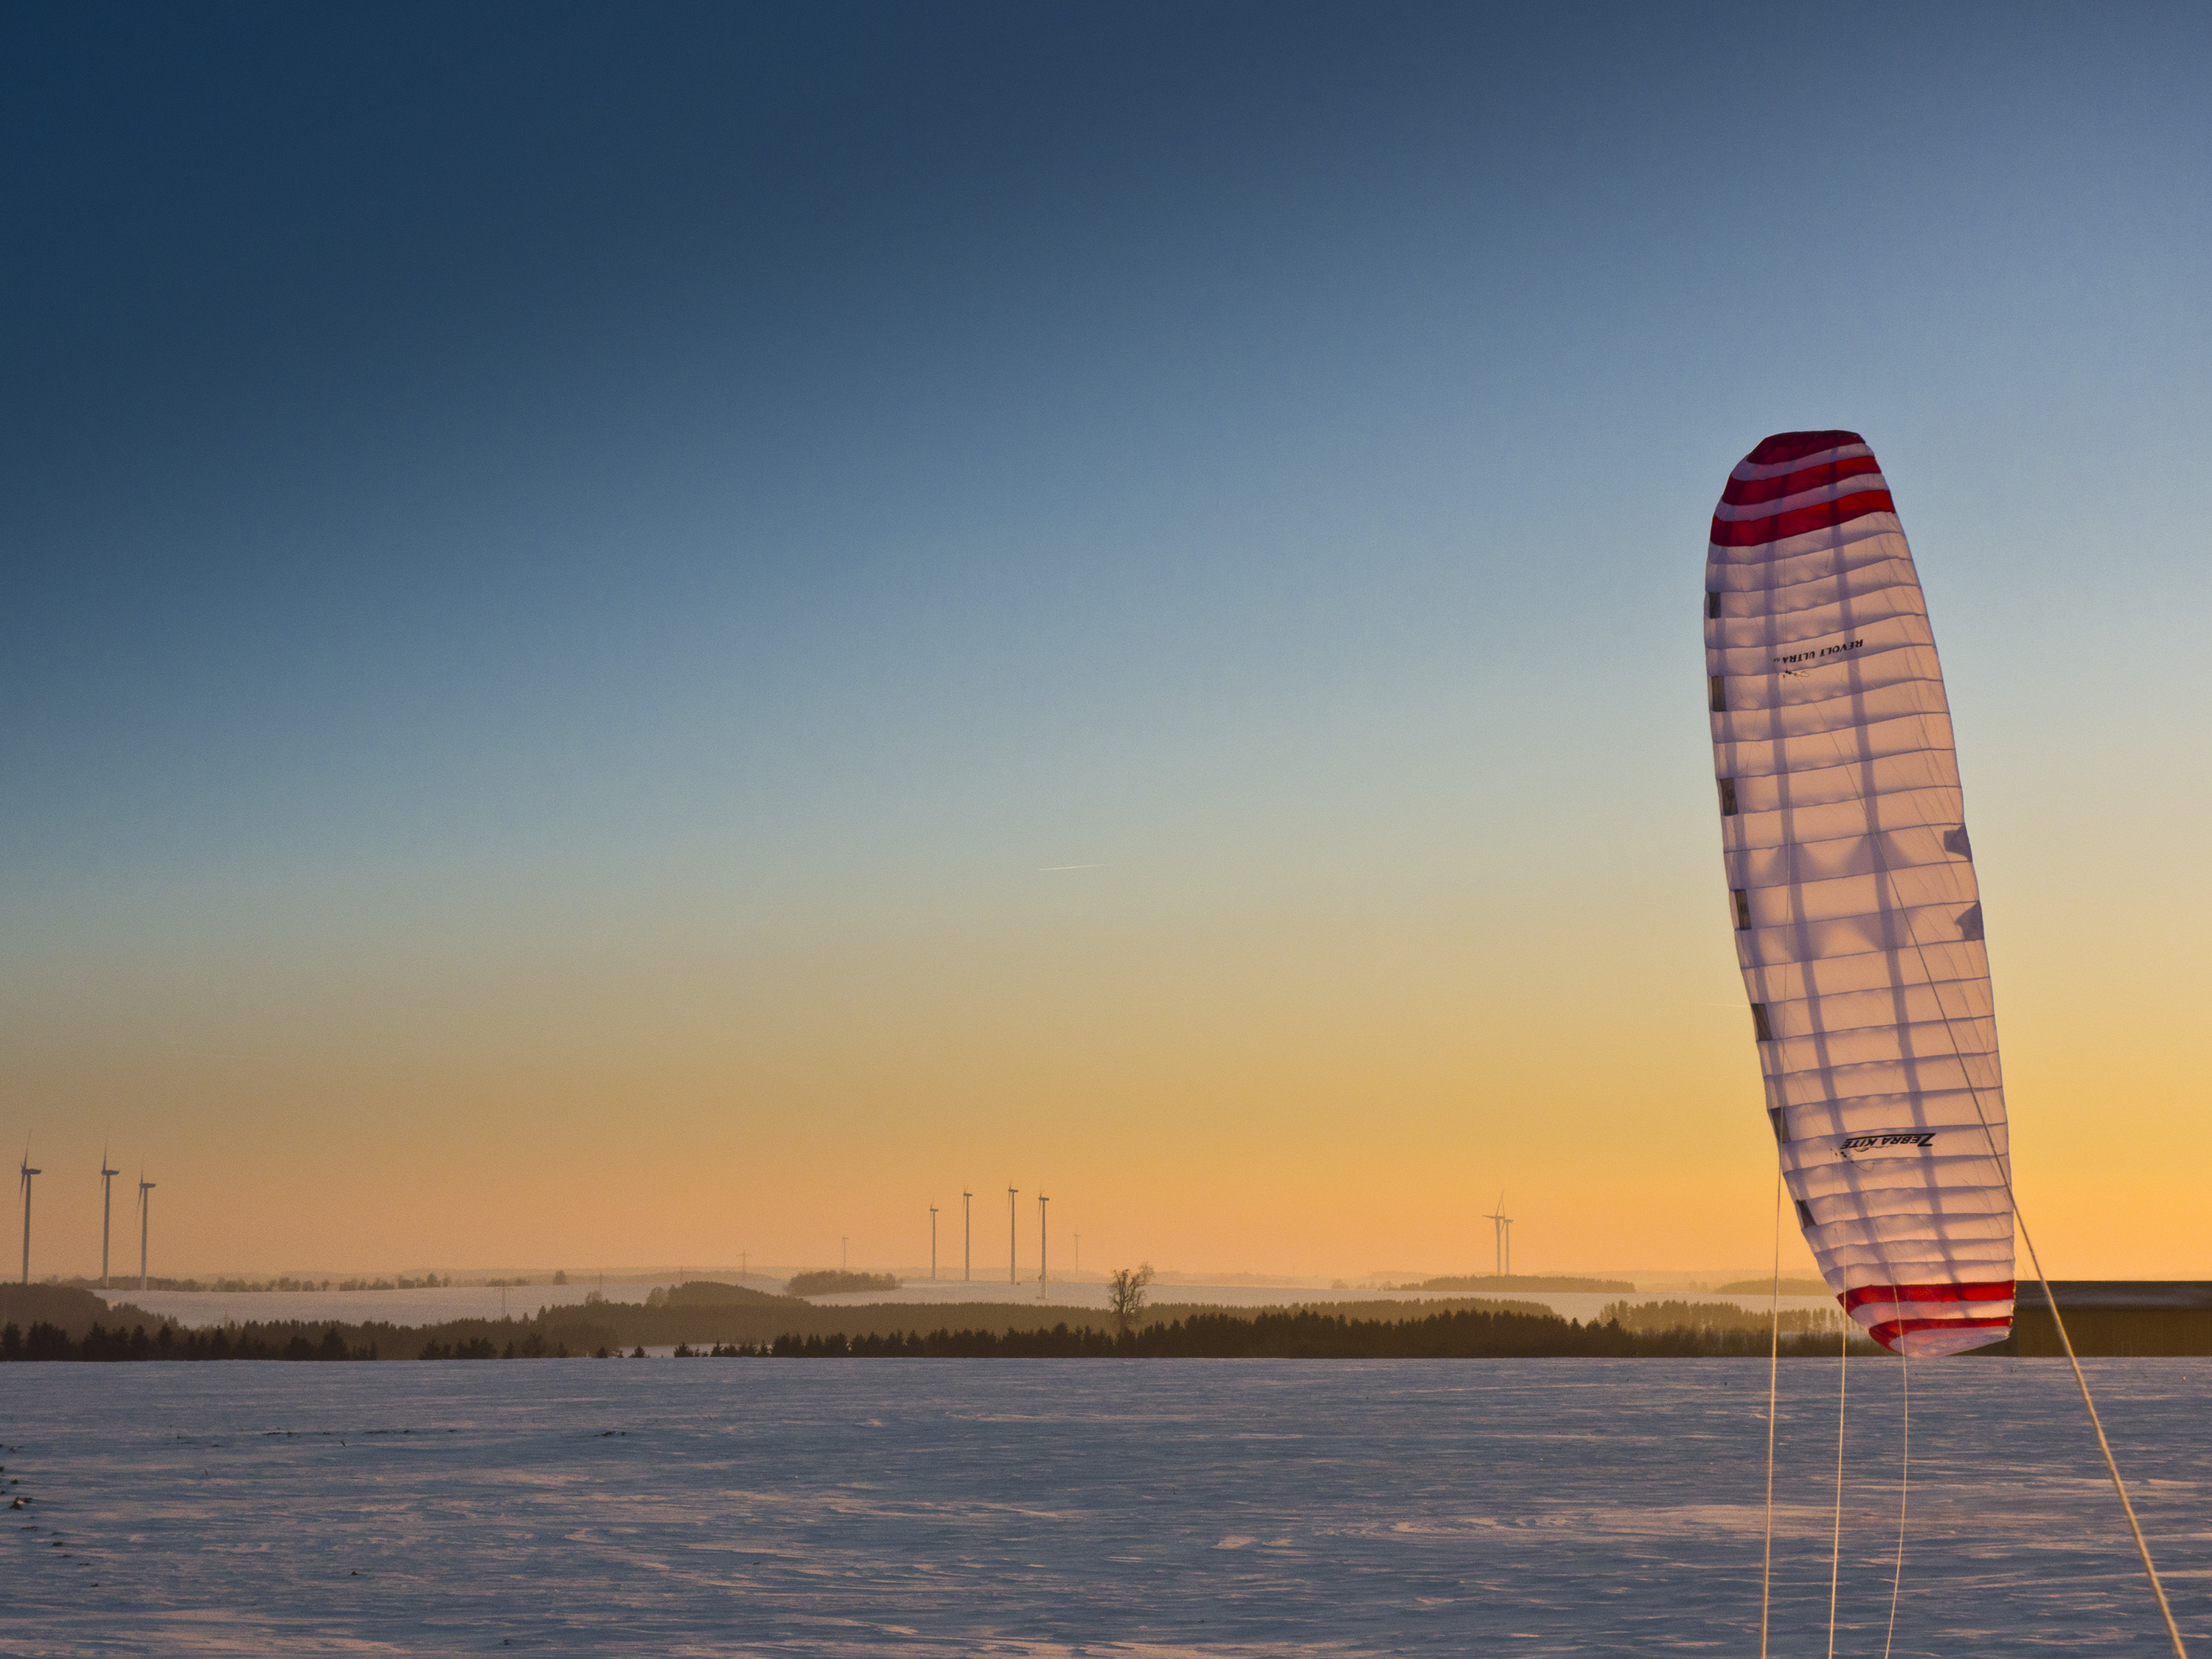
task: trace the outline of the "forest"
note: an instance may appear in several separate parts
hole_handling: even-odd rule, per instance
[[[690,1309],[599,1304],[586,1310],[598,1316],[624,1310],[629,1316],[617,1324],[550,1317],[578,1310],[560,1308],[532,1319],[455,1321],[428,1328],[283,1322],[191,1329],[161,1322],[125,1328],[91,1319],[76,1330],[49,1318],[0,1326],[0,1362],[272,1360],[328,1361],[509,1359],[643,1356],[646,1346],[674,1346],[678,1357],[816,1358],[1290,1358],[1755,1357],[1767,1353],[1771,1334],[1763,1323],[1626,1324],[1618,1316],[1582,1324],[1531,1304],[1368,1304],[1352,1309],[1151,1310],[1132,1330],[1116,1333],[1098,1316],[1080,1320],[1012,1317],[959,1328],[912,1329],[915,1307],[817,1310],[762,1296],[757,1302]],[[1784,1333],[1779,1347],[1784,1357],[1834,1356],[1842,1336],[1833,1328]],[[684,1334],[690,1315],[720,1314],[716,1334]],[[854,1313],[896,1315],[902,1323],[854,1324]],[[1853,1334],[1852,1352],[1881,1352]],[[727,1328],[734,1317],[750,1329]]]

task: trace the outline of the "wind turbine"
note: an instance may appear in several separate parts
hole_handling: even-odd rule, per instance
[[[43,1172],[27,1164],[27,1143],[21,1169],[21,1186],[23,1210],[23,1232],[21,1281],[26,1286],[28,1283],[32,1187],[33,1178]]]
[[[1048,1232],[1047,1225],[1047,1209],[1049,1200],[1046,1195],[1040,1194],[1038,1199],[1040,1218],[1040,1300],[1047,1299],[1047,1286],[1048,1280]]]
[[[930,1222],[930,1282],[934,1283],[937,1279],[937,1224],[938,1207],[933,1204],[929,1206]]]
[[[962,1194],[963,1200],[963,1283],[972,1279],[972,1200],[974,1194],[964,1188]]]
[[[106,1149],[104,1146],[100,1170],[103,1194],[103,1226],[101,1289],[108,1289],[110,1274],[110,1249],[112,1201],[112,1181],[120,1171],[106,1165]]]
[[[1513,1218],[1506,1216],[1504,1219],[1504,1274],[1509,1279],[1511,1276],[1511,1229]]]
[[[144,1180],[143,1172],[138,1185],[138,1206],[141,1212],[142,1232],[140,1290],[143,1294],[147,1289],[148,1242],[150,1215],[150,1200],[149,1195],[156,1184]]]
[[[1509,1258],[1506,1241],[1509,1219],[1503,1213],[1502,1191],[1498,1202],[1497,1211],[1484,1217],[1493,1221],[1495,1261],[1494,1276],[1504,1278],[1507,1273]]]
[[[1018,1240],[1015,1201],[1018,1188],[1010,1184],[1009,1188],[1010,1257],[1009,1284],[1018,1284]]]

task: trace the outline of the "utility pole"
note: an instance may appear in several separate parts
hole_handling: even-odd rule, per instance
[[[1048,1299],[1047,1287],[1048,1281],[1048,1231],[1047,1224],[1047,1208],[1049,1198],[1041,1194],[1038,1199],[1040,1218],[1040,1267],[1039,1282],[1041,1300]]]
[[[937,1279],[937,1224],[938,1207],[933,1204],[929,1206],[930,1224],[930,1282],[934,1283]]]
[[[962,1194],[963,1200],[963,1282],[972,1280],[972,1192],[964,1188]]]
[[[1010,1285],[1018,1283],[1018,1238],[1015,1202],[1018,1188],[1010,1184],[1009,1188],[1010,1257],[1009,1277]],[[27,1240],[27,1228],[26,1236]],[[26,1251],[27,1260],[27,1241]]]

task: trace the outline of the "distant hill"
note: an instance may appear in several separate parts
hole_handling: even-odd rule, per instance
[[[900,1288],[900,1282],[894,1275],[835,1270],[819,1270],[794,1274],[787,1283],[787,1294],[794,1297],[875,1291],[894,1291]]]
[[[1717,1286],[1711,1294],[1767,1296],[1775,1292],[1775,1281],[1771,1278],[1734,1281]],[[1820,1280],[1802,1278],[1784,1278],[1780,1280],[1778,1293],[1784,1296],[1829,1296],[1831,1292],[1828,1286]]]
[[[653,1291],[648,1295],[647,1306],[656,1307],[698,1308],[762,1307],[791,1307],[799,1299],[790,1294],[781,1295],[718,1281],[687,1281],[674,1286]]]
[[[1636,1287],[1632,1282],[1595,1278],[1550,1275],[1492,1275],[1441,1276],[1418,1282],[1402,1284],[1391,1287],[1400,1291],[1504,1292],[1508,1291],[1578,1291],[1607,1293],[1634,1293]]]
[[[89,1291],[58,1285],[0,1284],[0,1325],[11,1323],[26,1329],[33,1322],[48,1322],[69,1333],[72,1340],[80,1340],[95,1322],[111,1328],[143,1324],[150,1332],[167,1322],[125,1302],[111,1303]]]

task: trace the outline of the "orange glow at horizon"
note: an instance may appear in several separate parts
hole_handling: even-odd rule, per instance
[[[1087,1271],[1149,1260],[1165,1269],[1331,1275],[1486,1271],[1491,1201],[1506,1193],[1519,1272],[1765,1271],[1771,1251],[1772,1164],[1741,996],[1714,893],[1577,924],[1534,887],[1504,901],[1462,891],[1431,906],[1320,900],[1288,916],[1261,899],[1151,913],[1109,875],[1079,892],[1009,883],[995,908],[813,926],[762,921],[732,943],[664,913],[653,938],[619,951],[483,931],[475,952],[421,951],[453,926],[423,917],[334,970],[306,961],[81,967],[104,988],[93,1015],[66,974],[14,1017],[15,1094],[48,1103],[29,1131],[40,1164],[33,1275],[96,1272],[99,1146],[156,1179],[155,1274],[704,1264],[834,1265],[845,1235],[855,1265],[919,1273],[927,1260],[927,1205],[940,1206],[939,1265],[957,1260],[958,1192],[976,1190],[976,1274],[1005,1273],[1004,1187],[1052,1193],[1054,1262],[1069,1268],[1079,1231]],[[1999,993],[2026,1212],[2057,1277],[2212,1274],[2195,1206],[2208,1137],[2182,1033],[2130,986],[2081,987],[2083,939],[2030,957],[2012,939],[2081,919],[2009,909],[1996,877]],[[1784,1228],[1784,1271],[1810,1266],[1793,1225]],[[1036,1273],[1035,1212],[1023,1208],[1023,1273]]]

